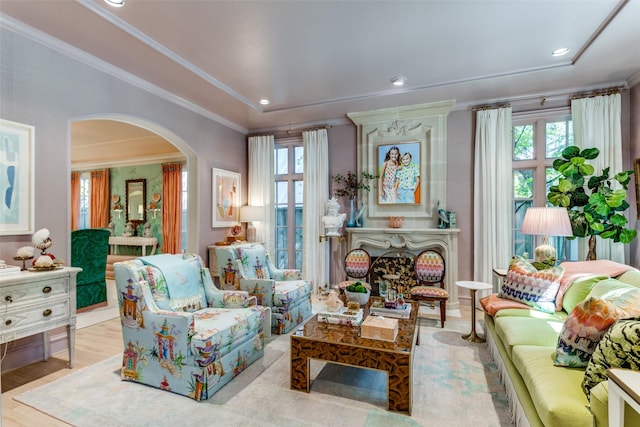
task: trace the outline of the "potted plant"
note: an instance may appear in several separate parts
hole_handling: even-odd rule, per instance
[[[557,185],[551,186],[547,199],[553,205],[567,208],[572,227],[573,235],[570,239],[577,237],[589,237],[589,249],[586,260],[596,260],[596,236],[606,239],[612,239],[616,242],[629,243],[636,237],[637,231],[626,227],[627,220],[623,212],[629,208],[629,204],[626,200],[628,184],[633,173],[631,170],[619,172],[610,178],[610,167],[604,168],[600,175],[594,175],[595,169],[587,160],[592,160],[598,157],[600,151],[596,148],[587,148],[583,150],[576,146],[569,146],[563,150],[562,157],[554,161],[553,168],[562,174]],[[619,183],[622,188],[613,189],[614,181]]]
[[[346,176],[341,174],[332,175],[332,181],[342,187],[334,189],[334,195],[338,197],[347,197],[349,201],[349,218],[347,224],[348,227],[352,227],[356,226],[356,217],[359,218],[362,212],[360,211],[356,214],[355,202],[358,195],[358,191],[370,191],[371,187],[370,181],[378,178],[379,177],[364,171],[362,171],[360,179],[357,174],[349,171]]]

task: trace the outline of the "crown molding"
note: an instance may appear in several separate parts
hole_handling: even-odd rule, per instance
[[[105,73],[174,104],[243,134],[247,134],[249,130],[244,127],[199,106],[162,88],[92,55],[30,26],[5,14],[0,13],[0,27],[27,38],[39,44],[56,51],[61,54]]]

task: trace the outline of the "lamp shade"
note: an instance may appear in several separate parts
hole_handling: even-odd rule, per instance
[[[241,206],[240,209],[240,222],[244,222],[263,221],[263,207],[259,206]]]
[[[529,207],[526,212],[521,231],[524,234],[547,236],[572,236],[573,234],[568,214],[566,208],[560,207]]]

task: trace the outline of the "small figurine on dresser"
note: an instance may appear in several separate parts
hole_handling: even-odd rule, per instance
[[[115,224],[113,221],[108,224],[108,228],[110,232],[110,236],[115,236]]]
[[[151,238],[153,237],[153,233],[151,229],[151,224],[148,222],[147,221],[144,225],[142,236],[146,238]]]

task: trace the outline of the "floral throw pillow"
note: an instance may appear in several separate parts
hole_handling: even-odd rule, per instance
[[[601,382],[607,379],[606,370],[610,368],[619,368],[636,370],[640,370],[640,318],[620,320],[613,324],[605,335],[598,344],[586,369],[582,384],[583,390],[589,399],[591,389]]]
[[[554,362],[556,366],[579,367],[586,367],[596,347],[611,325],[619,319],[626,317],[626,312],[616,306],[611,302],[598,298],[590,297],[575,306],[571,313],[565,320],[559,336]]]
[[[548,269],[539,271],[532,265],[523,259],[518,257],[514,257],[511,262],[505,279],[498,296],[502,298],[508,299],[523,303],[540,311],[551,313],[555,313],[555,298],[560,286],[560,279],[564,272],[564,267],[555,267]]]

